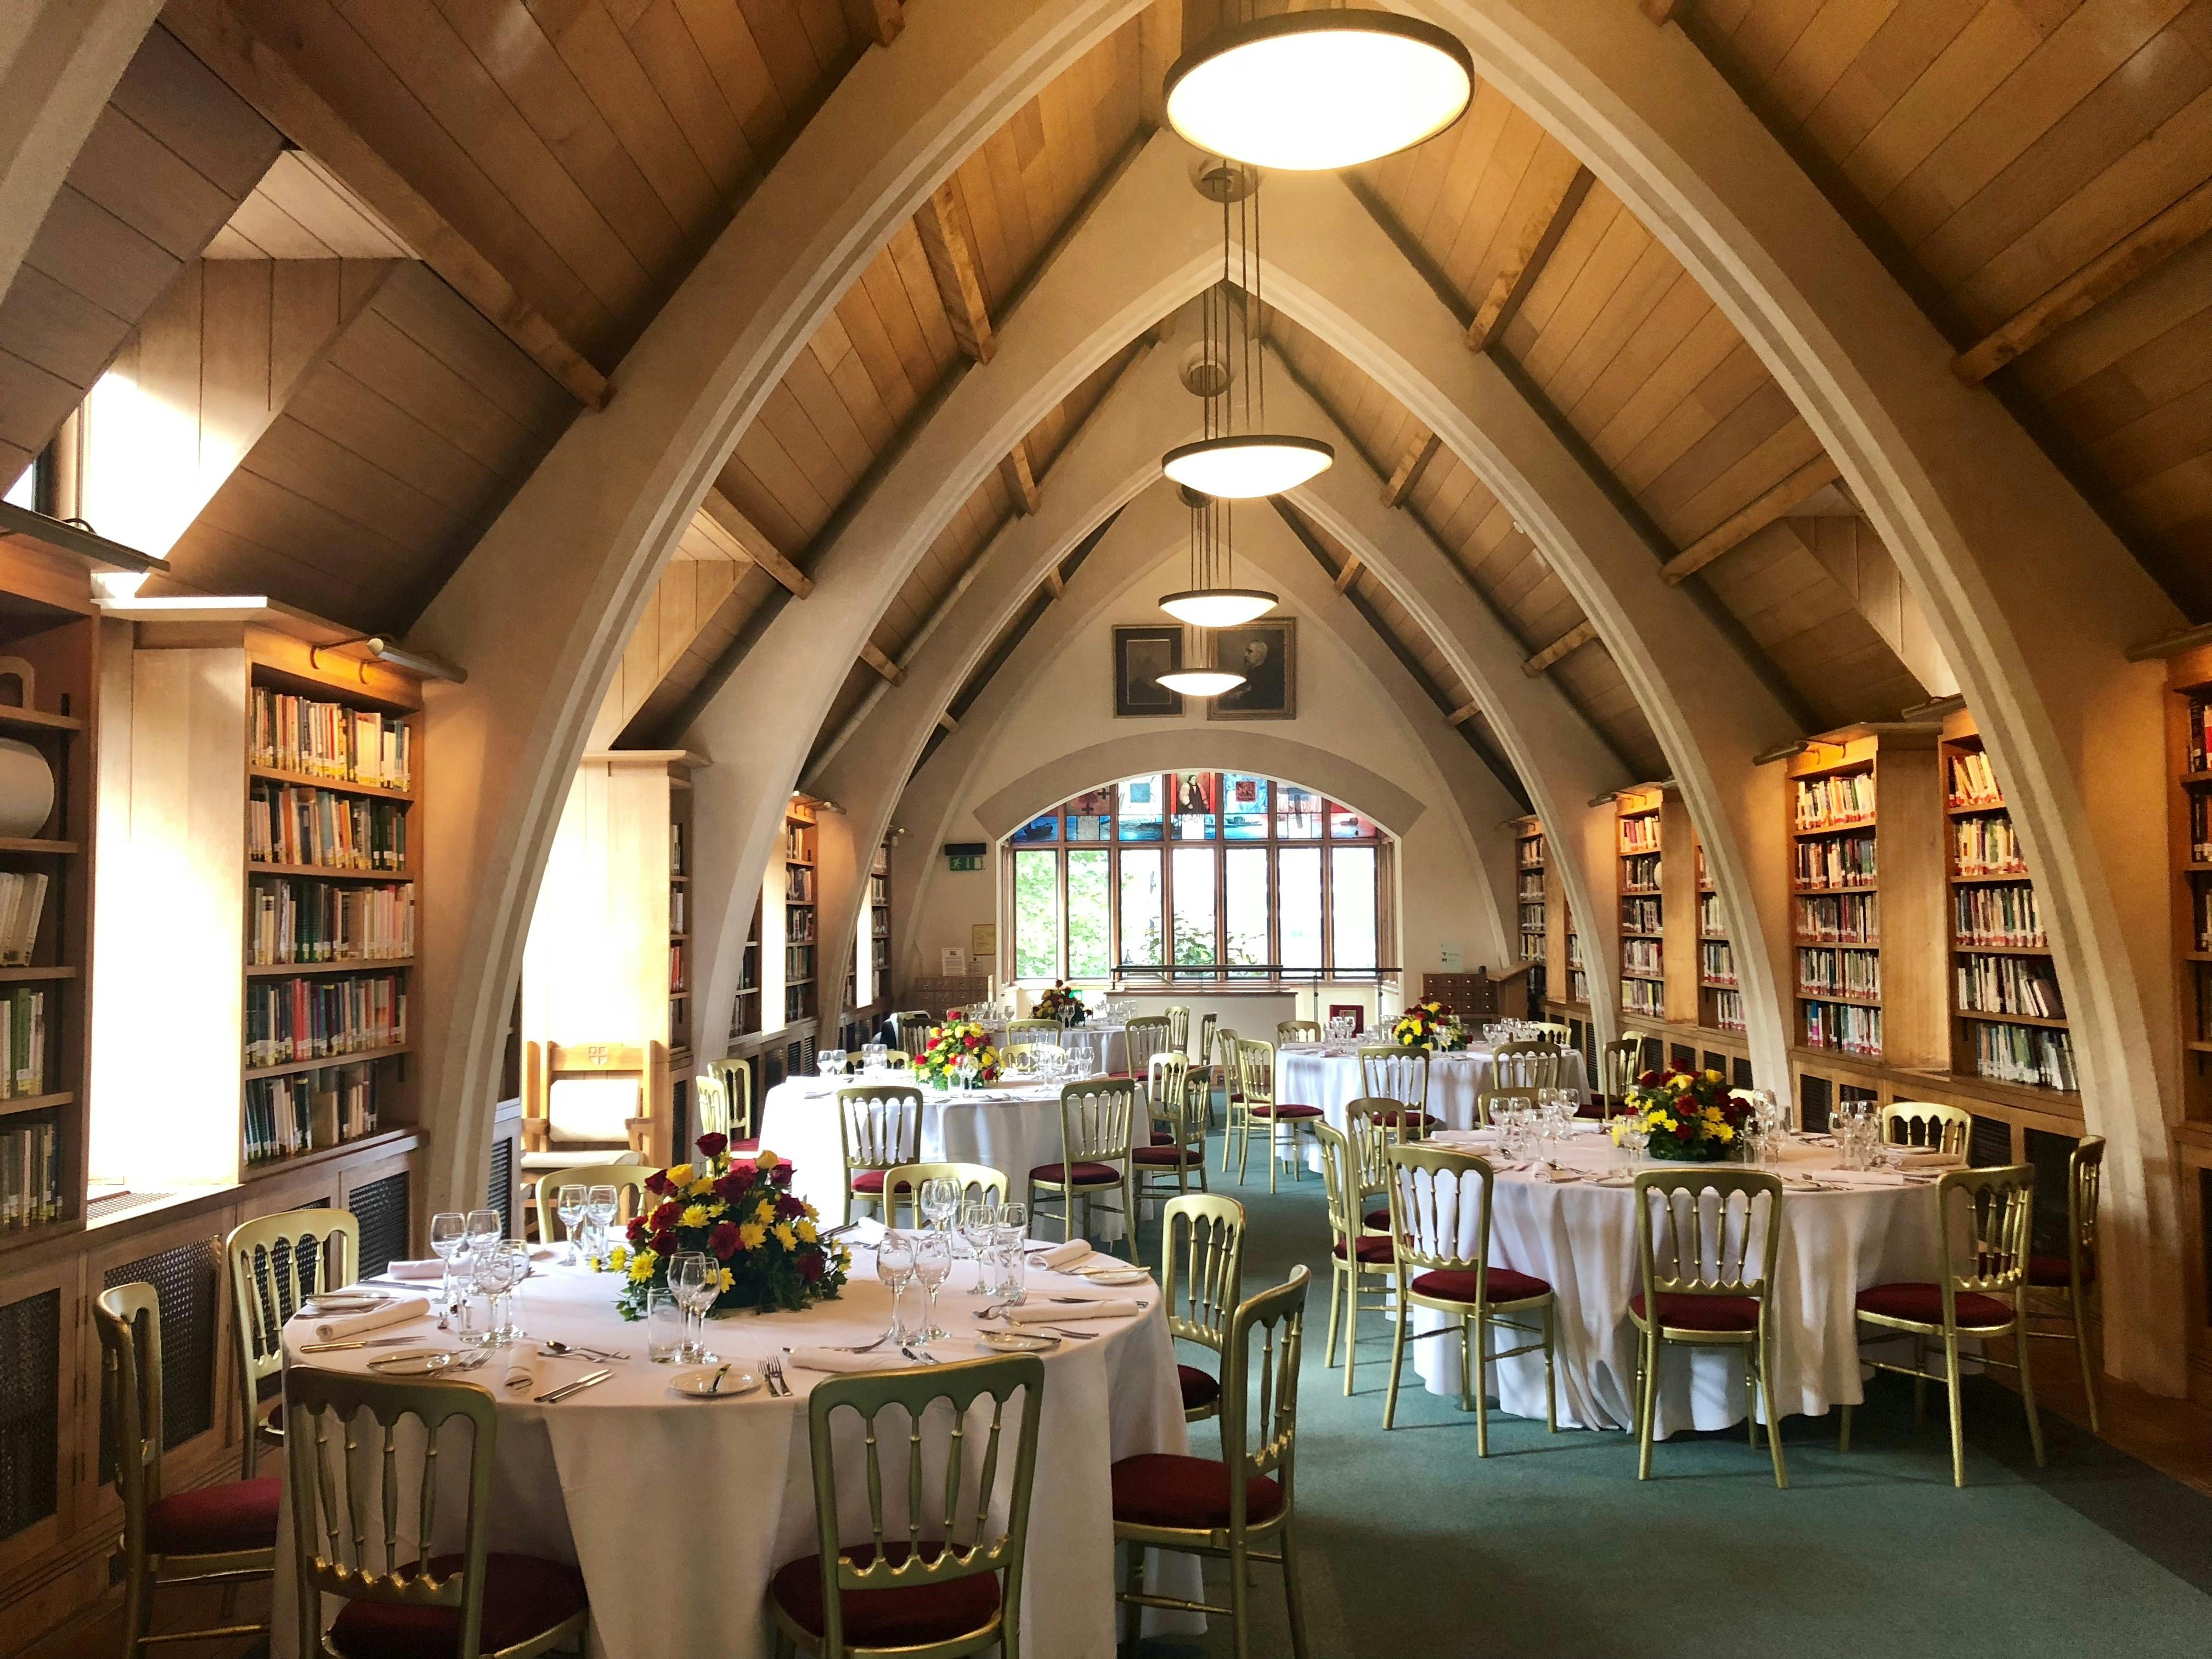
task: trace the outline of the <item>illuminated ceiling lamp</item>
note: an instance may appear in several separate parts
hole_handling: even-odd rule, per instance
[[[1474,88],[1474,60],[1461,41],[1436,25],[1390,12],[1337,9],[1252,18],[1243,0],[1243,20],[1229,23],[1173,65],[1164,82],[1166,117],[1177,133],[1204,151],[1263,167],[1304,171],[1352,167],[1418,144],[1451,126],[1468,107]]]
[[[1245,676],[1218,667],[1214,629],[1247,622],[1273,609],[1278,601],[1273,592],[1235,587],[1228,521],[1234,506],[1184,488],[1181,494],[1190,512],[1190,586],[1162,598],[1162,607],[1185,624],[1181,667],[1158,678],[1160,685],[1193,698],[1220,696],[1245,684]]]

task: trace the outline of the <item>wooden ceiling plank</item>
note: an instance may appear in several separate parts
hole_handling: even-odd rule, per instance
[[[1804,465],[1662,566],[1661,574],[1670,585],[1680,581],[1785,514],[1792,507],[1842,476],[1834,460],[1824,453]]]
[[[790,562],[740,509],[718,489],[709,489],[702,504],[702,511],[744,556],[797,598],[805,599],[814,588],[811,580]]]
[[[166,24],[279,131],[313,155],[421,256],[435,272],[588,408],[603,408],[611,392],[605,377],[520,295],[512,282],[276,52],[255,37],[240,16],[218,0],[184,0],[164,13]]]
[[[1442,446],[1439,435],[1424,428],[1416,427],[1382,490],[1382,499],[1385,506],[1395,507],[1402,504],[1419,482],[1422,475]]]
[[[1558,191],[1540,201],[1524,223],[1514,252],[1498,273],[1470,324],[1467,338],[1470,349],[1483,350],[1500,337],[1524,301],[1595,180],[1588,167],[1577,167]]]
[[[1972,384],[1984,380],[2047,337],[2212,230],[2212,180],[2206,181],[2146,222],[2088,264],[2050,289],[2008,321],[1954,359],[1954,368],[1961,380]]]
[[[1155,0],[1139,18],[1139,80],[1144,122],[1156,131],[1166,125],[1164,82],[1166,73],[1182,52],[1184,0]]]
[[[1593,623],[1585,620],[1530,656],[1523,665],[1523,673],[1534,678],[1577,649],[1596,639],[1597,632]]]
[[[988,363],[995,351],[995,340],[968,230],[964,207],[955,180],[947,180],[925,204],[914,220],[951,331],[961,349],[975,362]]]

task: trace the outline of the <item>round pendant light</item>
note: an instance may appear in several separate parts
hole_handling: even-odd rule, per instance
[[[1417,144],[1449,127],[1468,107],[1474,88],[1474,60],[1460,40],[1434,24],[1392,13],[1366,10],[1304,11],[1235,23],[1220,30],[1170,68],[1164,83],[1166,118],[1178,133],[1201,150],[1258,166],[1287,171],[1352,167]]]
[[[1207,697],[1222,695],[1246,684],[1245,676],[1216,669],[1185,669],[1158,676],[1157,684],[1188,696]]]
[[[1238,626],[1266,614],[1278,605],[1277,595],[1263,590],[1215,587],[1191,589],[1169,594],[1158,600],[1161,608],[1176,619],[1197,628],[1211,629]]]
[[[1176,447],[1163,456],[1163,470],[1169,478],[1206,495],[1223,499],[1247,499],[1275,495],[1298,486],[1333,465],[1334,447],[1324,441],[1298,436],[1264,434],[1246,434],[1212,438]]]

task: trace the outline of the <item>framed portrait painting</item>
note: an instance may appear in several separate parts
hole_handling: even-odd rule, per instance
[[[1116,626],[1114,629],[1114,711],[1116,717],[1180,717],[1185,710],[1182,695],[1158,684],[1158,677],[1182,667],[1182,630],[1177,626]]]
[[[1245,684],[1210,700],[1208,716],[1210,720],[1248,720],[1291,719],[1297,715],[1296,620],[1289,617],[1273,617],[1216,631],[1216,665],[1245,676]]]

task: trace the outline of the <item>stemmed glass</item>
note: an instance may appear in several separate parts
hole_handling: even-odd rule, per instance
[[[455,1259],[466,1247],[467,1220],[464,1212],[439,1212],[431,1218],[429,1237],[432,1250],[445,1266],[439,1308],[440,1329],[451,1329],[450,1319],[456,1300],[454,1291]]]
[[[947,1177],[933,1177],[922,1182],[919,1196],[921,1211],[930,1229],[940,1235],[947,1232],[958,1210],[962,1189],[959,1182]]]
[[[608,1249],[608,1232],[616,1215],[618,1200],[618,1189],[613,1184],[596,1184],[588,1188],[586,1203],[586,1216],[593,1235],[591,1243],[592,1254],[601,1258],[606,1255]]]
[[[493,1247],[492,1255],[502,1261],[507,1285],[504,1316],[500,1326],[501,1340],[505,1343],[519,1342],[528,1337],[522,1322],[523,1285],[532,1273],[528,1244],[520,1239],[503,1239]]]
[[[1650,1133],[1649,1123],[1641,1113],[1632,1111],[1615,1120],[1620,1124],[1620,1144],[1627,1154],[1632,1169],[1640,1162],[1649,1144]]]
[[[902,1319],[906,1288],[916,1279],[917,1259],[914,1235],[889,1230],[883,1236],[877,1249],[876,1265],[878,1279],[891,1288],[893,1297],[891,1317],[887,1340],[895,1346],[902,1346],[913,1339]]]
[[[999,1221],[999,1206],[988,1198],[963,1202],[960,1212],[960,1231],[978,1263],[977,1282],[967,1291],[969,1296],[991,1296],[994,1279],[991,1268],[990,1253]]]
[[[719,1357],[707,1350],[704,1339],[705,1316],[720,1294],[720,1267],[706,1252],[681,1252],[670,1259],[668,1284],[690,1320],[692,1334],[686,1344],[685,1359],[690,1364],[719,1364]]]
[[[1000,1207],[998,1225],[994,1231],[995,1242],[994,1252],[1000,1269],[994,1293],[1001,1303],[1018,1304],[1026,1300],[1025,1279],[1028,1212],[1024,1202],[1009,1202]]]
[[[509,1252],[495,1242],[494,1245],[475,1251],[472,1260],[475,1288],[485,1296],[488,1306],[487,1324],[481,1345],[488,1347],[501,1346],[510,1340],[506,1297],[514,1285],[514,1261]]]
[[[480,1265],[483,1258],[503,1237],[505,1231],[498,1211],[488,1207],[468,1212],[465,1221],[465,1248],[471,1264]],[[465,1331],[469,1316],[464,1312],[464,1328]],[[469,1287],[465,1284],[462,1287],[465,1292]]]
[[[578,1265],[580,1260],[577,1234],[578,1224],[586,1216],[588,1188],[581,1184],[568,1183],[559,1187],[556,1197],[556,1212],[562,1224],[568,1245],[568,1253],[565,1265],[572,1267]]]
[[[941,1231],[922,1233],[914,1241],[915,1276],[927,1291],[921,1334],[926,1340],[948,1339],[951,1334],[938,1322],[936,1311],[939,1291],[951,1269],[951,1237]]]

